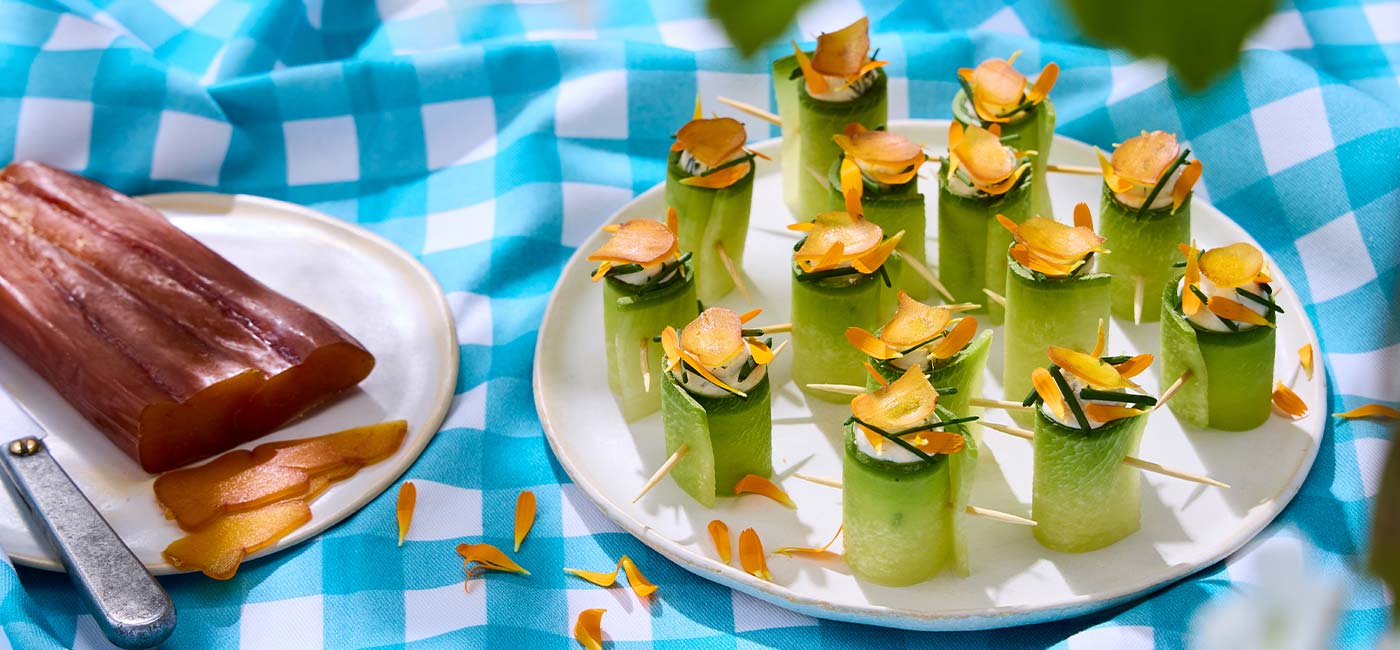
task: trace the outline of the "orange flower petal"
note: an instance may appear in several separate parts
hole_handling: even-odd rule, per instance
[[[1273,327],[1274,325],[1261,315],[1255,312],[1239,302],[1218,296],[1211,296],[1206,306],[1209,310],[1220,318],[1247,323],[1258,326]]]
[[[887,440],[883,436],[861,425],[856,425],[860,431],[865,437],[868,443],[879,453],[883,450],[883,446]]]
[[[1116,405],[1093,403],[1085,403],[1082,407],[1086,417],[1102,422],[1109,422],[1145,414],[1147,411]]]
[[[1096,339],[1095,345],[1089,356],[1097,357],[1102,357],[1106,342],[1106,329],[1104,320],[1100,318],[1097,328]]]
[[[1353,419],[1375,417],[1400,420],[1400,411],[1385,405],[1372,403],[1363,405],[1348,411],[1334,414],[1335,417],[1340,417],[1346,419]]]
[[[1172,193],[1173,200],[1172,209],[1173,214],[1183,204],[1203,172],[1203,163],[1199,160],[1191,160],[1186,166],[1173,188]]]
[[[1114,192],[1123,192],[1133,188],[1133,182],[1120,178],[1114,171],[1112,165],[1106,156],[1096,148],[1096,151],[1104,179],[1105,183],[1110,190]]]
[[[886,360],[902,356],[899,350],[889,345],[869,332],[859,327],[848,327],[845,333],[847,340],[856,348],[872,358]]]
[[[1160,131],[1144,132],[1121,143],[1113,152],[1112,165],[1114,172],[1121,178],[1132,183],[1149,187],[1156,184],[1166,169],[1178,156],[1180,149],[1175,133]]]
[[[1026,245],[1018,243],[1011,246],[1010,255],[1014,260],[1033,271],[1037,271],[1052,277],[1062,277],[1067,276],[1075,270],[1082,262],[1063,264],[1046,261],[1039,256],[1033,255]]]
[[[1073,216],[1073,221],[1076,228],[1083,229],[1093,232],[1094,228],[1092,217],[1089,206],[1085,202],[1081,202],[1075,205]]]
[[[752,474],[747,474],[738,481],[734,487],[734,494],[739,495],[749,493],[761,495],[792,509],[796,509],[796,505],[791,499],[781,488],[766,478]]]
[[[1242,242],[1208,250],[1199,257],[1200,272],[1219,288],[1235,288],[1251,282],[1258,276],[1263,267],[1263,257],[1259,250],[1250,244]]]
[[[536,513],[536,497],[532,491],[524,490],[519,493],[516,504],[514,528],[514,551],[518,552],[521,544],[533,526]]]
[[[809,94],[822,94],[830,91],[830,87],[824,76],[815,69],[807,55],[796,43],[791,41],[795,57],[802,72]]]
[[[763,308],[755,308],[739,315],[740,322],[745,324],[749,322],[754,318],[761,314]]]
[[[717,519],[711,521],[708,525],[708,530],[714,545],[721,561],[725,564],[729,564],[731,557],[731,544],[729,530],[727,526],[723,521]]]
[[[599,249],[586,258],[590,261],[606,261],[616,263],[636,263],[648,266],[657,263],[674,254],[677,246],[676,236],[665,224],[651,219],[633,219],[621,224],[617,232]]]
[[[1200,282],[1199,259],[1198,251],[1194,241],[1189,245],[1179,243],[1179,247],[1185,256],[1186,263],[1183,288],[1181,295],[1183,313],[1187,316],[1191,316],[1197,313],[1202,305],[1200,298],[1189,288],[1196,285]]]
[[[875,273],[884,264],[897,248],[905,233],[901,231],[886,239],[877,247],[873,250],[852,260],[852,267],[864,274]]]
[[[680,336],[680,342],[684,352],[694,356],[699,362],[709,368],[715,368],[723,365],[734,359],[745,346],[745,341],[742,335],[742,321],[736,313],[723,307],[710,307],[684,327]]]
[[[678,181],[683,185],[711,189],[721,189],[732,185],[742,179],[749,173],[752,163],[739,164],[702,176],[690,176]]]
[[[1139,374],[1148,368],[1154,360],[1153,355],[1144,353],[1137,355],[1126,361],[1115,366],[1121,376],[1125,378],[1131,378]]]
[[[912,366],[899,379],[875,391],[859,394],[852,399],[851,408],[854,415],[862,421],[890,432],[907,429],[925,422],[936,408],[938,393],[918,366]]]
[[[937,359],[947,359],[958,353],[970,342],[977,332],[977,322],[975,318],[970,316],[964,316],[952,328],[944,338],[931,350],[930,355]]]
[[[861,203],[864,186],[861,170],[851,157],[844,157],[840,165],[840,183],[846,211],[853,215],[862,216],[863,212]]]
[[[709,167],[716,167],[733,158],[735,154],[741,150],[748,138],[743,123],[731,118],[712,118],[710,119],[695,119],[683,126],[676,134],[676,143],[702,164]]]
[[[530,572],[511,559],[500,549],[488,543],[471,544],[463,543],[456,546],[456,551],[467,562],[476,562],[489,569],[506,572],[519,573],[530,576]]]
[[[410,527],[416,503],[416,486],[411,482],[404,482],[401,486],[397,496],[396,515],[398,530],[398,546],[402,546]]]
[[[760,539],[754,528],[747,528],[740,533],[739,540],[739,555],[742,567],[746,572],[759,578],[771,582],[773,578],[766,564],[766,556]]]
[[[1000,114],[1020,104],[1025,94],[1027,78],[1012,67],[1010,60],[994,58],[981,62],[969,75],[969,84],[973,92],[972,102],[979,115],[986,122],[1008,122],[1010,117],[1004,117]]]
[[[575,576],[600,587],[608,588],[614,585],[621,567],[620,563],[611,573],[591,571],[566,567],[562,570],[567,574]]]
[[[627,576],[630,587],[639,598],[644,599],[648,597],[656,591],[658,587],[647,579],[629,556],[623,555],[620,561],[620,566]]]
[[[1052,345],[1046,353],[1050,360],[1062,369],[1072,374],[1082,381],[1097,389],[1139,388],[1136,384],[1121,375],[1115,367],[1097,358],[1076,350]]]
[[[1290,417],[1295,419],[1307,414],[1308,408],[1304,401],[1290,388],[1277,380],[1272,396],[1273,404],[1281,411]]]
[[[667,207],[666,223],[667,229],[674,235],[678,237],[679,227],[679,222],[678,211],[673,207]]]
[[[1067,404],[1064,396],[1047,368],[1037,367],[1032,373],[1031,378],[1034,389],[1044,403],[1057,418],[1063,419],[1067,417]]]
[[[1314,347],[1309,343],[1301,347],[1298,352],[1301,366],[1309,380],[1313,379],[1314,363]]]
[[[745,340],[751,356],[758,365],[768,365],[773,359],[775,355],[773,351],[764,343],[754,338],[747,338]]]
[[[837,31],[819,35],[816,40],[816,47],[810,65],[817,71],[826,75],[848,78],[859,75],[863,65],[868,59],[867,55],[870,51],[869,24],[869,17],[864,17]]]
[[[954,454],[961,450],[965,444],[965,440],[962,435],[955,432],[932,430],[926,430],[900,437],[925,453],[930,455],[941,454]]]
[[[927,305],[914,299],[902,290],[897,293],[898,308],[891,320],[885,324],[880,333],[879,341],[887,344],[896,352],[929,341],[943,331],[951,319],[951,312],[947,307]],[[871,354],[879,358],[886,359],[891,357],[881,357]]]
[[[863,367],[872,378],[881,386],[888,386],[889,382],[878,372],[875,369],[869,362],[864,362]]]
[[[1044,101],[1054,86],[1058,78],[1059,70],[1059,65],[1053,61],[1045,65],[1036,81],[1033,85],[1026,93],[1026,100],[1034,104],[1038,104]]]
[[[1033,216],[1020,224],[1014,236],[1017,241],[1025,245],[1037,257],[1057,265],[1070,265],[1082,261],[1090,252],[1105,252],[1101,245],[1105,240],[1094,232],[1092,228],[1078,225],[1071,227],[1053,220],[1037,216]],[[1080,208],[1076,207],[1076,220],[1082,219]]]
[[[598,608],[584,610],[579,614],[574,627],[574,637],[579,644],[588,650],[602,650],[601,618],[607,609]]]
[[[679,366],[682,360],[680,352],[680,344],[678,334],[672,326],[666,326],[661,333],[661,341],[666,359],[666,371],[672,371]]]
[[[820,547],[783,547],[775,550],[774,553],[788,556],[797,555],[802,555],[809,556],[815,559],[840,559],[840,555],[828,550],[841,535],[845,526],[841,524],[827,543]]]

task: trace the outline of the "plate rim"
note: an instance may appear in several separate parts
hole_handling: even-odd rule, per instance
[[[384,492],[410,469],[436,435],[451,406],[460,369],[456,323],[442,287],[428,269],[412,254],[380,235],[353,223],[338,219],[304,205],[255,195],[208,192],[166,192],[132,196],[134,200],[159,211],[170,209],[198,212],[197,218],[227,218],[228,212],[240,205],[254,205],[275,214],[277,219],[309,222],[336,232],[341,236],[368,244],[372,249],[395,258],[402,269],[434,290],[434,319],[444,324],[446,336],[437,341],[440,353],[455,360],[433,399],[430,415],[415,427],[411,420],[405,448],[409,452],[390,466],[390,470],[349,503],[332,514],[316,517],[273,544],[245,557],[243,563],[260,559],[300,545],[355,514]],[[66,573],[61,562],[49,556],[34,556],[5,550],[6,554],[13,563],[31,568]],[[155,564],[142,563],[152,574],[158,576],[197,573],[196,569],[179,569],[163,560]],[[414,429],[422,430],[427,427],[424,434],[414,436]],[[258,442],[254,440],[234,448],[243,448]],[[48,542],[41,540],[40,545],[47,548]]]
[[[881,605],[854,606],[838,605],[798,593],[786,586],[758,579],[731,565],[720,565],[716,560],[700,555],[660,535],[602,495],[570,457],[559,453],[561,446],[558,433],[554,429],[543,386],[542,355],[545,342],[552,332],[553,313],[558,303],[563,270],[543,313],[534,351],[532,385],[537,414],[553,455],[574,483],[606,517],[653,550],[693,574],[789,610],[819,618],[903,629],[927,631],[966,631],[1010,627],[1068,619],[1116,606],[1175,584],[1230,557],[1265,530],[1294,499],[1315,462],[1323,440],[1311,444],[1288,485],[1273,498],[1270,512],[1251,515],[1262,520],[1251,533],[1229,537],[1220,547],[1226,549],[1198,565],[1183,564],[1170,569],[1165,576],[1145,585],[1134,585],[1123,590],[1089,595],[1070,603],[1050,606],[996,606],[934,614]],[[664,193],[664,181],[649,188],[610,215],[602,224],[611,223],[659,193]],[[890,121],[889,127],[946,128],[950,119],[899,119]],[[1193,195],[1193,204],[1199,202],[1220,213],[1272,261],[1272,256],[1240,225],[1213,205]],[[749,144],[750,148],[766,152],[779,159],[781,136]],[[1320,350],[1320,340],[1311,319],[1304,312],[1300,317],[1308,342]],[[582,242],[562,268],[568,269],[586,255]],[[1084,147],[1094,146],[1056,132],[1055,139]],[[1329,394],[1326,373],[1317,373],[1318,386],[1324,395]],[[1291,282],[1281,274],[1285,285],[1291,289]]]

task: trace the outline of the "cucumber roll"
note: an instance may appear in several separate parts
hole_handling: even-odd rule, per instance
[[[797,87],[799,137],[798,209],[793,216],[800,221],[810,219],[828,210],[830,187],[828,172],[841,156],[841,151],[831,136],[844,133],[848,124],[857,123],[869,129],[883,126],[887,120],[887,76],[881,68],[887,62],[871,60],[868,54],[870,46],[868,17],[862,19],[836,32],[819,36],[811,59],[794,43],[794,54],[802,72],[802,78],[793,82]]]
[[[844,333],[850,326],[873,329],[894,311],[895,296],[885,267],[903,236],[902,231],[886,239],[880,227],[858,216],[843,212],[829,212],[810,222],[794,224],[788,228],[807,234],[795,247],[792,286],[791,333],[794,356],[792,367],[793,378],[802,389],[813,383],[861,384],[865,355],[847,344]],[[832,401],[841,401],[841,397],[815,390],[811,395]]]
[[[1035,151],[1031,189],[1031,213],[1054,218],[1045,174],[1053,139],[1056,119],[1054,106],[1047,96],[1058,79],[1059,67],[1053,62],[1046,65],[1033,85],[1029,85],[1026,77],[1011,66],[1019,55],[1019,50],[1006,60],[993,58],[982,62],[974,69],[961,68],[958,73],[961,90],[955,94],[952,104],[953,118],[965,126],[977,125],[989,129],[993,124],[1001,126],[1000,136],[1010,144],[1024,151]]]
[[[971,316],[964,316],[954,321],[952,312],[946,307],[933,307],[914,300],[902,290],[897,296],[899,306],[894,316],[875,334],[858,327],[847,328],[846,337],[850,343],[869,357],[869,362],[879,377],[867,376],[866,387],[871,390],[896,380],[911,368],[919,368],[940,393],[940,405],[958,416],[980,415],[981,409],[969,406],[970,399],[981,394],[982,377],[992,336],[991,330],[977,331],[978,322]]]
[[[687,450],[670,472],[671,479],[701,504],[712,508],[717,496],[734,496],[734,485],[748,473],[768,478],[772,474],[770,385],[766,370],[774,355],[768,343],[744,335],[742,317],[727,309],[711,307],[677,333],[673,327],[667,327],[661,335],[666,361],[662,390],[662,418],[668,456],[685,445]]]
[[[1101,357],[1105,342],[1102,325],[1091,353],[1053,345],[1047,350],[1052,366],[1036,368],[1030,377],[1034,387],[1030,402],[1035,405],[1032,517],[1037,523],[1033,534],[1044,547],[1063,552],[1087,552],[1108,546],[1137,531],[1140,524],[1140,471],[1123,463],[1126,458],[1136,454],[1145,427],[1148,411],[1157,401],[1131,380],[1152,364],[1152,354],[1129,357]]]
[[[1075,227],[1034,216],[1019,226],[999,216],[1015,240],[1009,251],[1010,260],[1005,293],[1006,309],[1003,380],[1006,399],[1022,399],[1031,388],[1030,377],[1048,346],[1057,344],[1084,349],[1093,344],[1093,333],[1099,323],[1108,320],[1110,308],[1110,279],[1108,275],[1092,272],[1093,253],[1102,252],[1104,239],[1094,233],[1088,206],[1082,202],[1075,207]],[[1026,413],[1013,413],[1013,418],[1023,425],[1030,424]]]
[[[1274,367],[1276,314],[1283,312],[1276,302],[1261,252],[1250,244],[1238,243],[1200,253],[1192,246],[1181,245],[1187,258],[1185,274],[1167,283],[1162,292],[1161,325],[1162,384],[1166,385],[1190,373],[1169,405],[1180,420],[1197,427],[1236,431],[1251,429],[1263,423],[1271,413],[1271,385]]]
[[[736,276],[741,271],[751,207],[754,173],[753,154],[744,148],[747,136],[743,123],[730,118],[701,119],[697,102],[697,117],[678,131],[668,161],[665,195],[667,204],[677,211],[679,218],[678,238],[681,249],[691,251],[695,257],[697,295],[706,304],[716,302],[736,286],[725,260],[726,256]]]
[[[844,559],[855,575],[872,583],[888,586],[903,586],[925,581],[950,568],[964,577],[969,569],[963,525],[977,460],[977,446],[963,425],[977,418],[959,418],[938,404],[938,394],[919,369],[911,367],[899,379],[876,391],[859,395],[851,402],[853,417],[848,421],[844,436],[843,487]]]
[[[830,209],[859,213],[888,232],[906,232],[898,248],[903,266],[895,279],[895,287],[921,300],[928,298],[931,287],[923,275],[909,268],[910,264],[926,265],[926,216],[924,196],[917,189],[918,168],[928,159],[921,147],[900,135],[884,131],[871,131],[856,123],[848,124],[845,132],[832,137],[844,154],[830,170],[829,179],[832,188]]]
[[[650,379],[659,378],[661,349],[650,341],[666,327],[684,325],[698,313],[694,277],[689,253],[681,254],[675,233],[677,220],[674,211],[669,211],[667,225],[648,219],[637,219],[605,227],[613,236],[587,260],[601,263],[591,278],[603,282],[605,345],[609,386],[618,399],[625,419],[631,422],[660,409],[660,391]]]
[[[1114,253],[1101,260],[1100,268],[1112,276],[1113,310],[1115,316],[1137,322],[1158,320],[1158,309],[1142,311],[1143,301],[1176,274],[1172,266],[1177,259],[1177,244],[1190,240],[1190,193],[1203,168],[1199,160],[1188,160],[1190,149],[1181,150],[1175,135],[1161,131],[1145,132],[1116,146],[1111,161],[1098,153],[1104,177],[1099,230],[1113,243]]]
[[[800,140],[800,113],[798,109],[798,86],[796,79],[802,75],[796,54],[776,59],[772,65],[772,71],[775,100],[781,122],[781,134],[782,142],[781,151],[783,187],[783,197],[790,214],[797,216],[800,212],[799,206]],[[806,56],[811,56],[812,52],[804,52]]]
[[[966,128],[954,121],[949,130],[949,153],[946,167],[939,172],[938,226],[939,234],[939,278],[956,300],[983,304],[974,313],[988,313],[992,324],[1001,324],[1005,309],[987,299],[984,289],[1000,293],[1005,290],[1007,262],[1005,252],[1012,242],[1011,235],[997,222],[996,215],[1003,215],[1018,224],[1032,215],[1030,197],[1032,160],[1030,156],[1000,142],[995,132],[974,125]]]

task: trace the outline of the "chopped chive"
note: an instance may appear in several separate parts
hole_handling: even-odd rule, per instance
[[[698,313],[702,313],[706,310],[701,300],[697,299],[696,304],[697,302],[697,307]]]
[[[970,104],[973,102],[974,94],[970,84],[960,75],[958,75],[959,83],[965,95],[966,101]],[[975,117],[977,117],[980,124],[981,120],[980,115]],[[976,115],[975,108],[974,106],[974,115]]]
[[[793,247],[793,251],[796,252],[804,245],[807,238],[805,236],[799,240]]]
[[[1001,136],[1000,141],[1004,143],[1020,139],[1022,134],[1016,133],[1012,133],[1005,135]]]
[[[919,449],[910,443],[884,430],[864,422],[857,418],[852,417],[850,420],[856,423],[871,430],[902,447],[908,451],[919,457],[926,462],[931,463],[937,462],[934,457]]]
[[[642,264],[634,263],[620,265],[611,267],[605,275],[609,276],[627,274],[643,270]]]
[[[1108,356],[1100,357],[1099,360],[1110,365],[1117,365],[1126,362],[1134,357],[1131,355],[1116,355],[1114,356]]]
[[[1131,393],[1099,390],[1087,387],[1080,390],[1079,397],[1088,400],[1111,401],[1128,403],[1145,406],[1154,406],[1157,402],[1156,398],[1149,395],[1142,395]]]
[[[827,270],[808,272],[799,272],[796,277],[797,281],[802,282],[811,282],[819,280],[861,273],[852,267],[843,267],[845,268],[825,269]]]
[[[656,343],[660,343],[661,341],[661,337],[662,336],[658,335],[651,338],[651,342]]]
[[[892,288],[892,284],[887,272],[885,265],[881,265],[877,270],[881,277],[884,283],[887,288]]]
[[[1177,268],[1184,268],[1188,263],[1184,260],[1182,261],[1176,262],[1172,264],[1172,267]]]
[[[960,391],[955,387],[940,387],[935,389],[940,396],[943,396],[956,394]]]
[[[741,335],[744,337],[749,337],[760,336],[764,334],[764,330],[755,328],[746,328],[741,330]]]
[[[902,354],[907,354],[931,343],[943,337],[947,334],[946,330],[938,333],[931,338],[921,342],[900,352]]]
[[[1166,168],[1143,203],[1138,212],[1138,218],[1144,218],[1150,206],[1155,200],[1165,185],[1177,168],[1184,164],[1191,151],[1188,147]]]
[[[736,166],[743,163],[749,162],[755,158],[755,154],[748,154],[711,168],[699,174],[699,177],[706,177],[725,169]]]
[[[1082,430],[1086,433],[1090,433],[1092,429],[1077,399],[1073,399],[1073,393],[1063,375],[1058,367],[1051,367],[1050,373],[1063,395],[1068,397],[1066,401]]]
[[[757,369],[758,365],[751,355],[741,368],[737,381],[741,383],[746,381],[753,371]]]
[[[1267,308],[1272,312],[1285,313],[1284,310],[1271,300],[1249,291],[1238,287],[1234,290],[1239,294]]]
[[[1239,326],[1232,320],[1221,317],[1220,319],[1227,327],[1229,329],[1233,332],[1239,332]]]
[[[791,72],[789,76],[789,80],[795,80],[803,76],[803,72],[801,68],[797,67]]]
[[[1197,285],[1193,284],[1188,286],[1192,293],[1196,295],[1201,302],[1203,306],[1207,305],[1209,301],[1209,298]]]

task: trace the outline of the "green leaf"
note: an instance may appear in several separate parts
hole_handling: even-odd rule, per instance
[[[794,21],[797,13],[809,0],[707,0],[707,9],[710,15],[719,21],[732,43],[745,58],[751,56],[765,45],[782,35]]]
[[[1375,509],[1370,547],[1369,570],[1388,584],[1393,593],[1400,593],[1400,553],[1395,552],[1400,546],[1400,443],[1390,445],[1389,457],[1383,473],[1379,492],[1375,500]],[[1400,620],[1400,599],[1396,599],[1393,612],[1396,620]],[[1398,429],[1392,429],[1393,434]]]
[[[1275,6],[1277,0],[1177,0],[1169,2],[1124,2],[1120,0],[1063,0],[1070,12],[1087,36],[1111,47],[1124,49],[1137,57],[1161,57],[1193,89],[1202,89],[1237,62],[1245,37],[1263,22]]]

